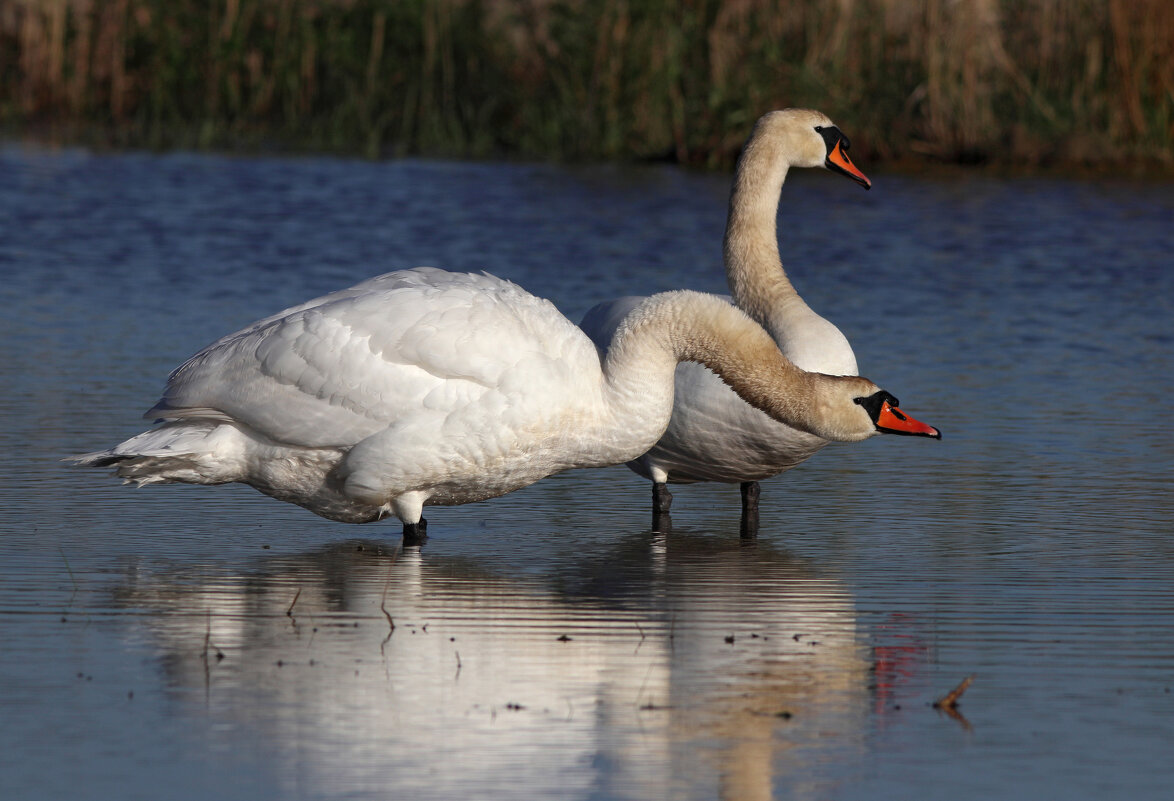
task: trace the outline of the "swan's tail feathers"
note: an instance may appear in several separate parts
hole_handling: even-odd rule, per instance
[[[241,451],[240,433],[236,428],[211,421],[176,421],[137,435],[110,449],[71,457],[66,460],[85,467],[114,467],[115,475],[139,486],[157,483],[173,483],[218,484],[238,480]]]

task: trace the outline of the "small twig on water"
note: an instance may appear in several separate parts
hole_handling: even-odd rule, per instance
[[[382,595],[380,608],[389,623],[389,629],[388,640],[396,627],[393,619],[386,607],[386,601],[392,575],[391,569],[395,563],[400,549],[398,546],[391,559],[389,567],[389,572],[385,584]]]
[[[383,654],[386,645],[390,640],[393,635],[396,628],[394,621],[386,606],[387,595],[389,590],[394,568],[401,546],[397,545],[395,552],[392,555],[389,565],[389,570],[382,593],[380,609],[389,623],[389,632],[380,645],[381,654]]]
[[[78,583],[62,547],[58,545],[58,549],[62,557],[73,586],[74,592],[76,593],[78,589]]]
[[[297,602],[300,596],[302,589],[303,588],[299,587],[296,592],[294,597],[289,606],[286,613],[287,617],[293,617],[292,613],[293,609]]]
[[[209,609],[206,614],[206,632],[203,653],[203,658],[206,664],[209,650],[214,650],[217,661],[223,660],[225,656],[221,650],[211,642],[210,638],[211,630],[211,613]]]
[[[460,658],[459,651],[454,651],[457,665],[456,675],[454,678],[460,674],[462,666],[462,663]]]
[[[64,622],[67,620],[66,615],[70,608],[79,590],[79,586],[77,581],[62,547],[59,544],[58,548],[71,580],[73,587],[70,597],[66,604],[62,614],[61,621]]]
[[[970,675],[965,678],[951,691],[941,698],[933,702],[933,708],[948,711],[952,711],[956,709],[958,700],[970,685],[974,679],[974,675]]]
[[[646,639],[646,635],[644,631],[640,625],[637,621],[633,621],[634,624],[637,630],[640,635],[640,640],[639,640],[633,653],[638,653]]]

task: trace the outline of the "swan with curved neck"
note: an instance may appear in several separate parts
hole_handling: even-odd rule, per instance
[[[812,310],[793,287],[780,260],[776,226],[780,193],[790,167],[821,167],[842,174],[868,189],[872,184],[847,156],[849,141],[829,118],[817,111],[800,109],[770,112],[759,119],[743,150],[735,172],[723,249],[724,263],[734,302],[768,331],[784,355],[802,370],[833,375],[857,375],[857,363],[849,342],[835,326]],[[826,445],[829,439],[802,427],[777,422],[739,399],[716,375],[690,362],[677,368],[675,405],[668,429],[652,450],[627,464],[632,470],[652,480],[654,512],[667,513],[672,500],[665,484],[704,481],[741,483],[743,499],[743,533],[753,533],[757,527],[758,481],[795,467]],[[631,296],[597,306],[588,313],[581,325],[600,347],[605,347],[616,327],[643,299]],[[879,431],[941,437],[935,428],[880,427]]]
[[[866,379],[822,376],[803,372],[782,355],[769,335],[746,315],[715,296],[685,291],[663,293],[646,299],[618,326],[606,357],[550,303],[495,277],[421,268],[389,273],[266,318],[205,348],[172,373],[160,401],[146,415],[164,422],[108,450],[74,457],[82,466],[112,466],[127,482],[219,484],[237,481],[331,519],[358,524],[397,515],[408,543],[422,539],[424,505],[453,505],[497,497],[565,469],[614,465],[637,458],[660,438],[672,412],[675,368],[681,360],[699,360],[724,378],[741,396],[772,417],[827,439],[857,440],[871,436],[893,413],[888,395]]]

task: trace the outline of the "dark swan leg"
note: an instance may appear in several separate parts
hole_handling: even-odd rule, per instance
[[[753,538],[757,536],[759,528],[759,507],[758,502],[761,491],[759,483],[755,481],[741,483],[742,511],[740,531],[742,538]]]
[[[669,512],[672,501],[672,496],[665,483],[653,482],[653,504],[652,531],[658,533],[670,533],[672,528],[671,516]]]
[[[403,523],[403,547],[409,547],[420,546],[427,538],[427,520],[421,517],[418,523]]]
[[[654,512],[663,513],[669,513],[673,497],[668,490],[666,483],[654,482],[652,495],[653,499],[653,508]]]

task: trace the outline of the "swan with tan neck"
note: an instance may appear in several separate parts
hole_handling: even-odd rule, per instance
[[[732,188],[724,244],[724,262],[734,302],[768,331],[788,360],[806,372],[848,376],[858,374],[853,349],[838,328],[812,310],[793,287],[780,261],[776,225],[780,193],[790,167],[823,167],[848,177],[867,188],[872,184],[847,156],[849,141],[828,117],[815,110],[791,109],[765,114],[757,123],[739,159]],[[672,500],[665,484],[709,481],[742,484],[744,534],[757,530],[759,481],[797,466],[837,437],[825,437],[806,427],[777,422],[738,398],[722,380],[696,363],[683,363],[676,369],[676,394],[671,421],[664,435],[651,450],[627,464],[632,470],[653,481],[654,512],[666,513]],[[606,347],[617,327],[644,299],[630,296],[596,306],[583,318],[582,327],[602,349]],[[931,426],[882,425],[873,431],[941,437]],[[815,391],[803,391],[799,404],[819,403]]]
[[[783,356],[769,335],[744,313],[715,296],[685,291],[663,293],[646,299],[618,325],[606,356],[550,303],[496,277],[420,268],[389,273],[268,317],[203,349],[171,374],[161,399],[146,415],[164,422],[108,450],[74,457],[83,466],[111,467],[128,482],[217,484],[239,482],[333,520],[360,523],[397,515],[409,543],[423,538],[425,505],[455,505],[503,495],[565,469],[623,464],[648,450],[665,431],[673,406],[675,368],[681,360],[698,360],[723,377],[740,395],[772,417],[823,438],[853,440],[869,437],[886,421],[888,395],[865,379],[806,374]]]

